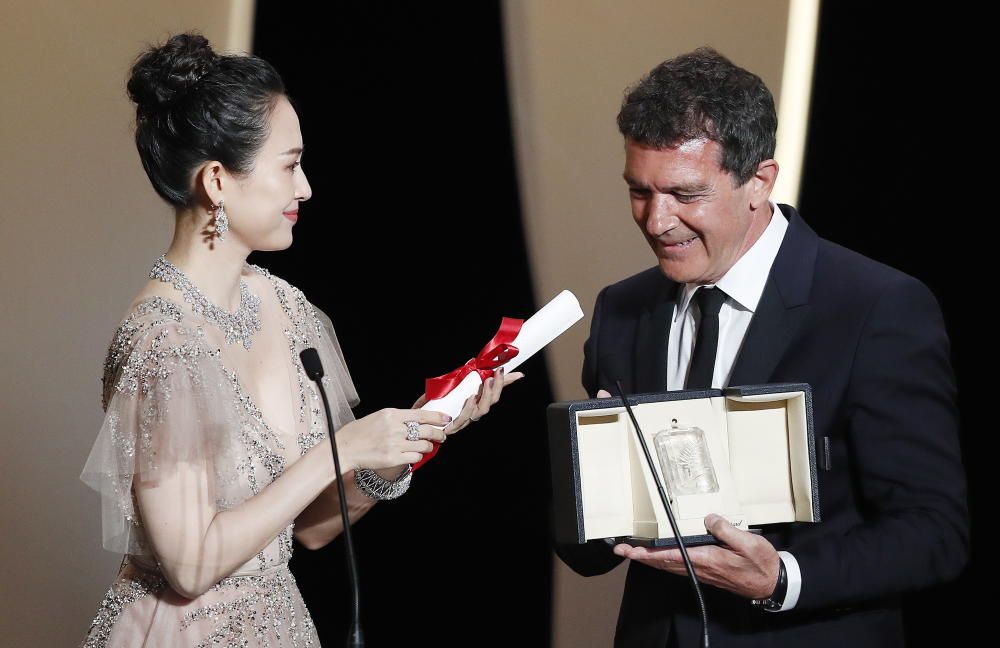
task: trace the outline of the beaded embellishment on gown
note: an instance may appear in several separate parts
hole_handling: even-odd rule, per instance
[[[330,321],[295,288],[257,266],[247,266],[244,274],[270,285],[271,290],[259,291],[262,329],[254,338],[253,350],[226,344],[225,333],[185,307],[182,302],[155,296],[141,301],[117,328],[105,361],[103,402],[105,419],[81,478],[102,494],[104,547],[126,554],[120,572],[103,598],[82,647],[207,647],[226,646],[280,648],[320,646],[315,627],[288,566],[292,553],[293,524],[289,524],[258,554],[195,598],[184,598],[170,586],[145,533],[144,524],[132,487],[134,481],[167,476],[180,465],[201,471],[217,513],[233,508],[262,490],[328,433],[320,399],[298,360],[298,351],[311,346],[319,350],[336,428],[350,421],[357,397]],[[267,348],[266,335],[287,354],[287,400],[291,416],[278,427],[268,420],[234,368],[240,366],[238,354],[253,354]]]

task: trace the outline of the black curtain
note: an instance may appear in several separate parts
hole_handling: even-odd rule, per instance
[[[292,250],[254,258],[300,287],[334,319],[362,400],[358,416],[386,406],[406,407],[421,390],[422,379],[458,366],[493,334],[501,314],[524,316],[534,311],[523,239],[512,156],[499,7],[495,1],[449,6],[349,2],[281,10],[277,3],[260,1],[257,7],[254,51],[277,66],[297,104],[307,149],[303,161],[315,195],[303,208]],[[838,0],[822,3],[810,127],[799,210],[820,235],[916,276],[931,287],[944,307],[958,379],[973,526],[973,561],[959,582],[905,597],[908,643],[912,646],[951,645],[989,620],[985,592],[995,580],[984,529],[992,485],[989,464],[999,450],[987,413],[989,377],[979,373],[989,332],[988,247],[993,237],[990,167],[992,104],[985,95],[994,74],[987,69],[985,21],[958,5],[882,5]],[[513,387],[496,411],[446,444],[440,455],[416,475],[412,491],[398,502],[381,504],[355,527],[364,581],[365,625],[370,645],[417,639],[455,646],[492,638],[502,645],[549,645],[550,561],[544,407],[552,398],[543,359],[535,358],[525,368],[530,379]],[[344,641],[349,616],[342,543],[315,552],[298,549],[292,565],[326,645]]]
[[[931,4],[863,3],[836,1],[822,3],[810,125],[800,204],[802,215],[821,235],[925,281],[939,299],[946,319],[959,386],[963,453],[968,476],[973,535],[971,564],[958,582],[904,597],[908,646],[956,645],[988,619],[986,592],[992,591],[996,572],[982,521],[988,515],[995,486],[989,475],[998,447],[987,410],[989,377],[978,371],[986,359],[982,345],[989,339],[989,246],[992,242],[992,182],[985,178],[994,111],[984,92],[994,75],[986,69],[984,22],[963,3]]]
[[[313,198],[303,205],[291,250],[252,258],[299,287],[333,319],[362,401],[358,416],[386,407],[408,407],[423,390],[423,380],[460,366],[494,335],[502,316],[527,317],[535,311],[522,231],[510,131],[499,3],[467,2],[446,8],[435,4],[348,2],[292,5],[261,1],[257,6],[254,52],[276,65],[299,112],[305,145],[302,165],[313,187]],[[553,399],[541,355],[523,366],[528,379],[510,387],[494,412],[449,440],[435,459],[416,473],[410,492],[397,501],[380,504],[354,527],[363,585],[364,624],[369,646],[387,646],[416,641],[444,646],[469,646],[488,638],[500,645],[549,645],[551,560],[545,407]],[[341,539],[320,551],[296,550],[292,566],[325,645],[341,645],[347,634],[350,601]]]

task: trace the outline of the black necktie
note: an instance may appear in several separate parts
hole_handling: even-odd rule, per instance
[[[694,349],[685,386],[686,389],[696,389],[711,388],[718,344],[719,330],[719,313],[722,305],[726,298],[726,294],[719,288],[702,287],[697,290],[695,297],[699,305],[700,315]]]

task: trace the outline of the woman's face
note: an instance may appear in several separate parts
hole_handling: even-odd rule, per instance
[[[221,191],[230,228],[226,241],[231,237],[251,250],[267,251],[285,249],[292,244],[292,229],[298,217],[299,203],[311,198],[311,189],[300,163],[303,147],[302,137],[296,112],[287,99],[281,95],[272,110],[269,135],[255,159],[254,168],[247,177],[235,177],[223,171],[226,180]]]

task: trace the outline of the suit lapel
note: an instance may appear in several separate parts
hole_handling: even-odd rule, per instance
[[[818,237],[791,206],[779,205],[780,209],[789,218],[789,225],[769,274],[761,300],[749,326],[728,383],[732,386],[771,382],[774,370],[800,329],[808,311],[808,304],[818,246]]]
[[[670,329],[677,293],[678,284],[664,277],[661,286],[654,298],[643,310],[638,319],[633,354],[634,380],[632,393],[662,392],[667,389],[667,352]]]

